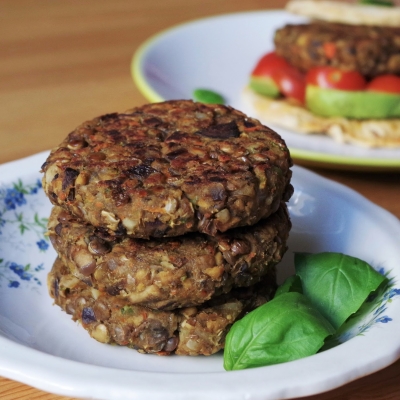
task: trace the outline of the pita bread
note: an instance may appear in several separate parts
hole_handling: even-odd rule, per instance
[[[339,142],[345,142],[367,147],[384,147],[389,148],[400,147],[400,119],[374,120],[360,120],[348,119],[340,117],[332,117],[328,118],[315,115],[303,107],[291,103],[284,99],[272,99],[258,94],[246,87],[243,92],[243,101],[245,105],[247,113],[251,116],[258,119],[265,124],[271,123],[304,134],[323,134],[328,135]]]
[[[391,27],[400,27],[400,7],[391,7],[367,5],[334,1],[312,0],[290,0],[286,6],[286,10],[290,12],[311,18],[332,22],[356,25],[375,25]]]

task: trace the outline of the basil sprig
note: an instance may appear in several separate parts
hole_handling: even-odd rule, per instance
[[[349,318],[362,306],[369,295],[380,287],[387,279],[376,271],[368,264],[360,259],[339,253],[326,252],[317,254],[299,253],[295,255],[295,264],[296,274],[279,287],[273,300],[256,309],[234,324],[226,338],[224,357],[224,369],[229,370],[249,368],[291,361],[317,353],[328,339],[332,338]]]

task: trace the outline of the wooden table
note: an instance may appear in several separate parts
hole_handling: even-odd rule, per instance
[[[122,110],[147,102],[132,82],[129,67],[132,55],[139,45],[152,34],[178,23],[206,16],[233,12],[283,7],[287,1],[256,0],[125,0],[2,0],[0,4],[0,48],[1,52],[0,77],[0,163],[24,157],[57,145],[67,133],[84,120],[105,113]],[[349,186],[400,218],[400,173],[370,173],[326,170],[313,168],[320,174]],[[347,399],[364,399],[386,400],[400,398],[400,361],[385,369],[330,392],[305,398],[310,400]],[[10,379],[0,378],[0,396],[2,400],[22,399],[53,400],[67,398],[43,392]]]

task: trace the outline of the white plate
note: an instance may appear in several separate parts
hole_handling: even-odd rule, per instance
[[[337,251],[362,258],[378,269],[384,269],[394,280],[392,289],[376,304],[375,311],[347,337],[356,336],[334,348],[311,357],[288,363],[243,371],[224,372],[221,353],[210,357],[191,357],[143,355],[127,348],[102,344],[90,338],[86,331],[53,304],[46,290],[46,276],[55,258],[55,253],[44,235],[44,220],[49,214],[51,206],[38,184],[40,166],[48,154],[42,153],[28,158],[0,166],[0,374],[47,391],[69,396],[113,400],[121,399],[172,400],[252,400],[281,399],[313,394],[331,389],[387,366],[398,358],[400,353],[400,302],[398,298],[400,270],[400,223],[395,217],[344,186],[325,179],[300,167],[293,167],[293,183],[296,191],[289,204],[293,227],[289,242],[289,249],[281,266],[281,279],[293,273],[293,251]]]
[[[222,94],[233,107],[246,111],[241,99],[241,93],[249,78],[251,72],[259,58],[267,52],[273,50],[273,35],[276,29],[288,23],[297,23],[306,20],[283,11],[261,11],[223,15],[200,20],[180,25],[163,32],[147,40],[135,53],[132,64],[133,77],[138,87],[149,101],[160,101],[166,99],[175,99],[192,98],[193,92],[196,88],[208,88]],[[400,170],[400,149],[369,149],[347,144],[341,144],[328,137],[320,135],[307,136],[277,127],[273,127],[285,138],[294,158],[305,163],[340,168],[371,170],[375,169],[388,170]]]

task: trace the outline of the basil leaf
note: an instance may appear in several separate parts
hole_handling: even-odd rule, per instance
[[[220,94],[210,90],[206,89],[200,89],[200,88],[194,90],[193,95],[194,100],[197,101],[207,104],[224,104],[225,100]]]
[[[277,289],[274,297],[276,297],[282,294],[290,292],[294,292],[303,293],[301,281],[300,277],[296,275],[292,275],[285,280],[283,284],[278,287]]]
[[[331,325],[311,304],[302,294],[293,292],[291,293],[284,293],[254,310],[233,325],[226,338],[224,354],[224,369],[229,370],[235,370],[276,364],[298,359],[314,354],[322,347],[325,338],[334,333],[334,329]]]
[[[367,263],[357,258],[339,253],[334,253],[326,252],[324,253],[313,254],[299,253],[295,254],[295,265],[296,273],[300,276],[304,294],[336,329],[340,327],[349,317],[359,309],[370,293],[378,288],[378,287],[386,278],[378,273]]]
[[[381,309],[383,299],[390,285],[390,279],[385,279],[379,286],[376,291],[372,292],[358,310],[347,319],[334,334],[326,340],[321,350],[322,351],[329,349],[349,340],[364,331],[376,321],[377,316],[376,312]]]

